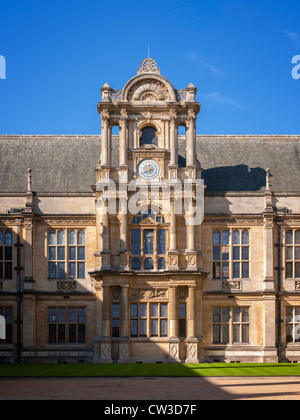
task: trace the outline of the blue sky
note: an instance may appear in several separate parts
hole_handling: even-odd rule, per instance
[[[202,106],[197,125],[197,134],[300,134],[300,80],[294,80],[291,76],[293,56],[300,55],[300,0],[259,1],[255,0],[169,0],[135,1],[69,0],[35,1],[0,0],[0,53],[6,60],[6,80],[0,80],[0,134],[100,134],[100,120],[96,106],[101,99],[100,88],[106,81],[115,89],[122,88],[129,79],[135,75],[141,62],[148,54],[150,44],[150,54],[157,62],[162,74],[169,79],[176,89],[184,88],[192,81],[198,89],[197,98]]]

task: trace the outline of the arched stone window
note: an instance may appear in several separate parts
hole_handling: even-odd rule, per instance
[[[152,144],[157,146],[158,145],[158,141],[156,133],[157,133],[157,130],[153,127],[146,127],[141,130],[141,134],[142,133],[140,140],[140,146],[147,144]]]

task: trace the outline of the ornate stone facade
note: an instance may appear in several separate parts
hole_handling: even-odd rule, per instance
[[[3,157],[14,142],[29,142],[34,154],[15,155],[16,166],[0,193],[0,310],[8,319],[8,341],[0,343],[0,361],[80,362],[110,363],[149,362],[256,362],[299,361],[300,347],[295,328],[300,309],[300,221],[300,172],[296,165],[291,178],[286,171],[286,182],[282,182],[279,169],[286,162],[291,168],[300,146],[300,137],[272,138],[196,136],[196,122],[200,107],[196,99],[197,90],[193,84],[184,89],[176,89],[160,72],[154,59],[147,57],[136,74],[122,89],[113,90],[106,82],[101,89],[102,99],[98,106],[102,127],[101,136],[21,138],[0,136]],[[273,150],[280,147],[280,165],[257,163],[258,150]],[[24,175],[24,187],[14,184],[13,173],[26,156],[31,156],[30,168]],[[194,219],[199,185],[203,194],[204,219]],[[47,158],[53,153],[57,160],[63,158],[63,169],[54,159],[49,166]],[[238,153],[241,160],[232,165],[232,156]],[[179,135],[180,126],[184,126],[185,134]],[[43,176],[49,181],[38,184]],[[249,167],[241,161],[245,156]]]

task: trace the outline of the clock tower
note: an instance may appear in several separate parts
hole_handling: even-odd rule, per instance
[[[95,264],[95,270],[91,274],[95,280],[101,317],[96,344],[96,359],[101,362],[110,362],[114,359],[124,362],[143,358],[142,354],[152,351],[156,358],[161,360],[161,347],[167,353],[169,361],[180,361],[197,362],[201,354],[202,326],[200,320],[196,320],[195,306],[202,292],[203,270],[201,244],[201,224],[190,223],[190,211],[195,204],[195,185],[201,178],[201,169],[196,157],[196,119],[201,107],[195,98],[197,90],[193,84],[184,89],[176,90],[168,80],[162,76],[155,61],[148,57],[142,63],[135,76],[128,81],[122,90],[114,90],[106,82],[101,89],[102,100],[97,107],[102,121],[101,154],[96,170],[96,184],[93,188],[95,196],[97,221]],[[186,136],[178,136],[179,126],[185,126]],[[180,336],[185,337],[185,350],[180,343]],[[112,134],[115,126],[119,128],[119,136]],[[184,183],[190,187],[183,198]],[[157,317],[150,318],[152,309],[157,312]],[[181,298],[181,323],[178,303]],[[143,353],[136,357],[137,348]],[[151,342],[144,342],[147,336]]]

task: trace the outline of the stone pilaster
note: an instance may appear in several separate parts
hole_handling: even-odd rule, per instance
[[[186,363],[199,363],[198,354],[198,340],[195,333],[196,333],[196,286],[189,286],[188,310],[188,317],[187,321],[188,331],[188,336],[186,340],[187,350],[187,354]]]

